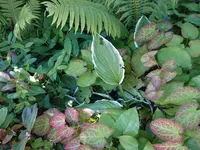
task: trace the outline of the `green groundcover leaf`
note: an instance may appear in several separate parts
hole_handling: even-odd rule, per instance
[[[181,30],[183,37],[188,38],[192,40],[196,39],[199,35],[199,32],[197,28],[192,24],[188,22],[187,22],[183,24],[181,28]]]
[[[93,39],[92,46],[91,51],[92,49],[92,58],[95,70],[99,77],[107,83],[111,85],[118,85],[122,83],[124,78],[125,69],[124,68],[124,63],[121,56],[119,52],[111,43],[101,36],[95,36]]]
[[[119,138],[120,143],[125,150],[138,150],[138,143],[136,139],[131,136],[125,135],[121,136]]]

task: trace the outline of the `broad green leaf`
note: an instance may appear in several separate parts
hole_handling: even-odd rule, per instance
[[[112,130],[106,126],[101,124],[96,124],[92,125],[83,130],[80,135],[80,141],[84,144],[86,144],[92,147],[93,148],[99,148],[99,149],[104,147],[107,144],[106,139],[112,134]]]
[[[79,77],[77,81],[77,85],[80,87],[88,87],[94,84],[96,80],[97,76],[95,72],[89,71],[85,73],[80,76]]]
[[[160,50],[159,51],[157,57],[158,55],[158,61],[160,64],[164,64],[166,62],[171,59],[175,59],[174,60],[177,66],[182,66],[180,67],[190,69],[192,67],[191,60],[191,59],[188,53],[184,50],[178,47],[166,47],[168,48],[163,48]]]
[[[150,127],[153,133],[160,138],[166,141],[181,142],[182,138],[181,134],[183,133],[183,129],[179,123],[168,119],[162,118],[160,118],[155,120],[150,123]]]
[[[199,51],[200,44],[200,40],[193,40],[195,41],[190,41],[189,44],[190,47],[188,48],[186,48],[186,50],[188,53],[192,58],[196,58],[200,56],[200,49]]]
[[[149,142],[148,141],[143,150],[154,150],[154,149],[153,145]]]
[[[87,71],[87,68],[86,67],[87,63],[82,60],[78,59],[73,59],[75,60],[71,60],[69,64],[67,70],[66,68],[65,73],[71,76],[76,76],[74,77],[79,76],[83,74]]]
[[[153,115],[152,121],[153,120],[155,120],[159,118],[164,118],[165,116],[162,111],[158,108],[157,108]]]
[[[137,108],[131,108],[131,109],[124,111],[117,119],[114,125],[115,133],[114,131],[114,136],[116,137],[122,135],[128,135],[133,136],[133,137],[137,135],[139,130],[139,126],[140,126],[138,113],[136,109]]]
[[[193,77],[189,83],[189,85],[197,88],[200,89],[200,75]]]
[[[175,119],[176,121],[180,123],[183,128],[187,130],[191,130],[197,127],[198,127],[198,126],[200,122],[200,112],[196,110],[199,108],[199,104],[196,102],[189,102],[191,103],[187,103],[181,106],[176,114]]]
[[[125,150],[138,150],[138,143],[136,139],[131,136],[127,135],[122,135],[124,136],[120,136],[119,139],[120,143]]]
[[[194,100],[199,98],[200,96],[200,94],[199,90],[191,87],[183,87],[178,89],[172,93],[166,98],[165,103],[170,104],[181,105],[185,103],[190,102]]]
[[[27,95],[32,96],[38,95],[41,94],[45,94],[46,92],[42,87],[38,86],[31,86],[27,94]]]
[[[182,42],[184,41],[182,40],[184,40],[182,36],[174,34],[172,39],[169,43],[165,44],[169,47],[171,46],[175,46],[180,47]]]
[[[154,148],[157,150],[188,150],[188,148],[184,146],[182,146],[182,144],[178,142],[174,142],[168,141],[169,142],[165,142],[160,144],[153,144]]]
[[[50,122],[49,124],[50,119],[50,116],[46,114],[44,114],[40,116],[36,119],[33,129],[33,133],[34,133],[39,136],[43,136],[47,134],[50,128]]]
[[[3,124],[7,116],[8,110],[8,108],[6,107],[2,107],[0,110],[0,126]]]
[[[196,150],[200,148],[200,146],[198,146],[196,142],[191,138],[188,140],[187,141],[185,144],[185,147],[186,145],[189,149],[190,150]]]
[[[181,28],[181,30],[183,37],[193,40],[197,39],[198,35],[199,37],[199,32],[197,28],[192,24],[188,22],[187,22],[183,24]]]
[[[156,27],[162,31],[164,31],[165,32],[170,30],[171,28],[172,30],[173,25],[170,21],[166,20],[160,20],[162,21],[158,21],[156,25]]]
[[[93,39],[92,46],[91,51],[92,49],[92,58],[94,66],[94,67],[98,76],[107,83],[111,85],[118,85],[122,83],[124,78],[125,69],[124,68],[124,63],[121,56],[120,56],[119,52],[111,43],[101,36],[95,36]]]
[[[186,132],[189,137],[190,137],[195,141],[199,148],[200,148],[200,127],[195,128],[197,129],[191,130]]]
[[[141,57],[148,52],[147,47],[146,45],[145,45],[141,47],[137,50],[136,51],[133,55],[132,57],[131,64],[132,68],[134,71],[137,77],[139,77],[145,73],[145,72],[149,70],[149,67],[145,67],[143,63],[141,61]]]

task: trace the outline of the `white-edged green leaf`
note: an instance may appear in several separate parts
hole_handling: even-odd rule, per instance
[[[119,51],[107,40],[101,36],[97,36],[94,36],[92,44],[92,49],[91,47],[92,53],[92,59],[94,66],[95,70],[99,77],[107,83],[111,85],[118,85],[122,83],[124,78],[125,69],[124,68],[124,63],[121,56],[120,55]]]

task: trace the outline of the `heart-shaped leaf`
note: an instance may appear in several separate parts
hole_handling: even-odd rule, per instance
[[[80,135],[80,139],[83,144],[86,144],[92,147],[93,148],[100,148],[98,149],[105,148],[103,147],[107,144],[106,139],[107,138],[112,134],[112,130],[106,126],[101,124],[96,124],[92,125],[87,128],[87,127],[82,131]]]
[[[188,150],[188,148],[184,146],[183,147],[181,143],[168,141],[168,142],[163,143],[159,144],[153,144],[153,147],[157,150]]]
[[[108,84],[113,85],[118,85],[122,83],[124,78],[125,69],[124,68],[124,63],[121,56],[120,55],[119,51],[107,40],[101,36],[95,36],[93,39],[92,46],[91,51],[92,49],[92,58],[94,66],[95,69],[97,74],[102,80]]]
[[[200,40],[193,40],[195,41],[190,41],[189,44],[190,47],[188,48],[186,48],[186,50],[192,58],[196,58],[200,56],[200,49],[199,51],[200,44]]]
[[[188,22],[187,22],[183,24],[181,28],[181,30],[183,37],[193,40],[194,40],[199,36],[199,32],[197,28],[192,24]]]
[[[65,125],[66,124],[65,119],[65,114],[61,113],[58,113],[54,115],[50,120],[50,125],[54,128],[63,128]]]
[[[151,122],[150,127],[153,133],[160,138],[166,141],[180,142],[182,139],[182,138],[181,134],[183,133],[183,129],[179,123],[168,119],[162,118],[158,118],[160,119],[157,119]]]
[[[89,71],[85,73],[80,76],[79,77],[77,81],[77,85],[80,87],[88,87],[94,84],[96,80],[97,76],[95,72]]]
[[[79,120],[79,115],[78,111],[73,108],[71,108],[67,107],[65,111],[65,114],[67,122],[71,123],[72,122],[76,122],[76,124]]]
[[[68,142],[67,143],[65,146],[65,150],[79,150],[80,144],[80,139],[78,138],[74,138],[76,139],[73,139]]]
[[[66,127],[60,128],[59,128],[57,132],[57,136],[63,139],[64,138],[68,138],[72,136],[75,132],[75,129],[72,127],[64,126]]]
[[[36,119],[33,129],[33,133],[34,133],[39,136],[43,136],[47,134],[50,128],[49,120],[50,122],[50,116],[46,114],[44,114],[40,116]]]
[[[200,94],[199,90],[191,87],[183,87],[181,88],[180,88],[175,91],[168,96],[165,101],[168,105],[169,104],[181,105],[188,102],[192,102],[191,101],[199,98]]]
[[[184,129],[191,130],[197,127],[198,127],[198,126],[200,122],[200,112],[197,111],[198,107],[199,109],[199,104],[196,102],[189,102],[191,103],[187,103],[181,106],[176,114],[175,119],[175,120],[181,124]]]

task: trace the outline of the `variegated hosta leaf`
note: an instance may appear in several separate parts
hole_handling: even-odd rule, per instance
[[[70,137],[75,133],[75,129],[72,127],[64,126],[66,127],[60,128],[57,130],[57,136],[63,139],[64,138],[69,138]]]
[[[70,107],[66,108],[65,113],[66,118],[67,122],[71,123],[72,122],[76,122],[76,124],[79,120],[79,115],[78,111],[73,108],[68,108]]]
[[[58,113],[54,115],[50,120],[50,125],[55,128],[63,128],[65,125],[66,124],[65,119],[65,114],[61,113]]]
[[[161,33],[155,36],[148,44],[148,49],[153,50],[151,49],[156,49],[169,42],[173,37],[173,32],[166,32],[168,33],[161,32]]]
[[[200,97],[200,93],[199,90],[191,87],[184,87],[180,88],[175,91],[168,96],[165,101],[168,105],[169,104],[181,105],[185,103],[190,102],[193,100],[198,99]]]
[[[78,150],[93,150],[90,146],[86,145],[81,145]]]
[[[61,141],[62,140],[58,135],[57,137],[57,133],[58,129],[54,128],[52,128],[47,135],[47,139],[51,142],[55,144]]]
[[[8,82],[10,79],[9,75],[3,72],[0,72],[0,82]]]
[[[158,32],[157,30],[156,32],[156,24],[152,23],[150,24],[148,24],[144,26],[141,28],[140,29],[137,33],[135,39],[135,41],[141,43],[150,41]]]
[[[158,22],[157,23],[156,25],[159,30],[160,28],[160,30],[165,32],[170,30],[171,28],[172,30],[173,24],[167,20],[163,20]]]
[[[162,118],[158,118],[160,119],[157,119],[151,122],[150,127],[153,133],[160,138],[166,141],[180,142],[182,139],[182,138],[181,134],[183,133],[183,129],[179,123],[168,119]]]
[[[162,70],[167,70],[165,69],[172,71],[177,67],[177,66],[174,59],[173,58],[169,60],[162,65]]]
[[[106,126],[102,124],[93,124],[95,125],[90,126],[82,131],[80,135],[80,139],[83,144],[86,144],[92,147],[93,148],[100,148],[98,149],[105,148],[103,147],[107,144],[106,139],[112,134],[112,130]]]
[[[93,39],[91,50],[92,50],[92,59],[97,75],[108,84],[113,85],[118,85],[122,83],[124,78],[125,69],[124,68],[124,63],[121,56],[120,55],[119,51],[107,40],[101,36],[96,35]]]
[[[50,116],[46,114],[44,114],[40,116],[36,119],[33,129],[33,133],[34,133],[39,136],[43,136],[47,134],[50,128],[49,120],[50,122]]]
[[[188,148],[184,146],[183,147],[181,143],[168,141],[169,142],[165,142],[160,144],[153,144],[153,147],[157,150],[188,150]]]
[[[200,112],[196,110],[199,108],[199,104],[196,102],[189,102],[191,103],[187,103],[181,106],[176,114],[175,119],[176,121],[180,123],[183,128],[187,130],[191,130],[197,127],[198,127],[198,126],[200,122]]]
[[[79,150],[80,144],[80,138],[76,138],[74,139],[73,139],[68,142],[67,143],[65,146],[65,150]]]

